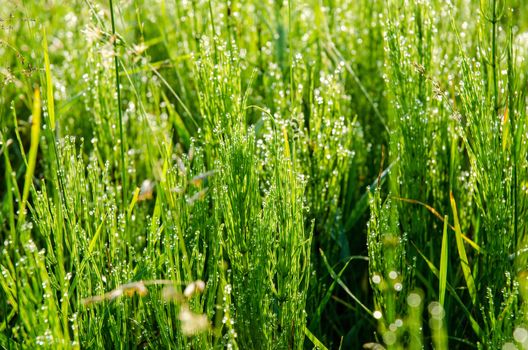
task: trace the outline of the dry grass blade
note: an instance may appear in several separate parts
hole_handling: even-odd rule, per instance
[[[429,205],[420,201],[412,199],[404,198],[393,196],[394,199],[413,204],[417,204],[423,206],[435,216],[443,222],[444,222],[444,218],[439,212]],[[485,254],[487,252],[477,244],[463,233],[461,233],[461,237],[472,247],[479,253],[481,253]],[[450,224],[448,224],[449,227],[454,231],[455,231],[455,227]]]
[[[136,294],[141,297],[147,295],[148,291],[144,282],[143,281],[139,281],[122,285],[113,290],[102,295],[90,297],[83,299],[82,302],[83,305],[87,306],[105,301],[111,301],[116,299],[124,295],[130,297]]]

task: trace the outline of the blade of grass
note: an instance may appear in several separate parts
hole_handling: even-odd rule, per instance
[[[429,205],[420,201],[412,199],[404,198],[393,196],[392,198],[405,202],[413,204],[417,204],[423,206],[435,216],[441,220],[442,221],[444,221],[444,219],[440,213],[435,209]],[[479,253],[487,254],[486,253],[486,251],[472,240],[465,235],[466,234],[461,233],[461,237],[471,246]],[[449,224],[448,226],[454,231],[455,231],[455,227]]]
[[[344,289],[347,294],[371,316],[374,317],[373,312],[364,305],[350,290],[343,282],[335,272],[329,264],[325,255],[323,251],[321,249],[319,250],[323,260],[323,262],[333,279]]]
[[[448,255],[448,238],[447,236],[448,218],[447,214],[444,218],[444,223],[442,243],[441,254],[440,266],[439,281],[439,301],[443,308],[444,307],[446,286],[447,282]]]
[[[36,164],[39,142],[40,134],[41,108],[40,91],[37,87],[34,92],[32,114],[31,137],[30,149],[28,159],[22,196],[19,212],[20,212],[17,224],[17,226],[21,224],[24,221],[26,213],[25,214],[28,199]]]
[[[353,228],[366,211],[369,205],[368,201],[369,197],[369,193],[373,193],[376,188],[382,185],[385,181],[390,172],[390,169],[393,167],[397,160],[393,161],[368,188],[356,204],[353,209],[344,226],[346,231],[348,231]]]
[[[455,288],[446,281],[446,288],[461,307],[468,318],[471,326],[474,331],[478,336],[482,336],[483,332],[481,328],[477,322],[471,314],[456,292]],[[412,241],[411,243],[414,247],[418,253],[426,263],[429,268],[434,275],[439,279],[440,272],[436,266],[429,260],[426,257],[418,248]]]
[[[122,104],[121,93],[121,89],[119,69],[118,55],[117,48],[117,37],[116,33],[114,12],[113,1],[109,0],[109,4],[110,8],[113,42],[114,55],[115,77],[116,81],[117,103],[118,114],[119,132],[120,147],[121,169],[121,179],[122,185],[121,198],[124,206],[126,202],[127,190],[126,172],[125,155],[125,149],[123,129]]]
[[[191,136],[182,118],[172,105],[169,100],[165,93],[161,90],[161,95],[166,104],[169,114],[172,119],[178,135],[181,141],[187,149],[190,145],[190,140]]]
[[[315,325],[315,323],[320,321],[321,315],[324,309],[331,297],[332,293],[338,283],[335,279],[327,290],[324,296],[318,306],[316,310],[315,314],[309,328],[313,328]],[[353,256],[349,257],[343,268],[341,269],[337,275],[339,279],[340,278],[352,260],[364,260],[368,261],[368,257],[358,256]]]
[[[87,256],[90,256],[93,251],[95,247],[95,245],[102,231],[103,226],[105,222],[106,216],[105,214],[98,228],[91,241],[90,242],[88,249],[88,253]]]
[[[90,241],[88,248],[88,251],[85,257],[81,261],[78,273],[76,273],[69,287],[69,294],[72,294],[78,284],[79,276],[82,276],[84,270],[89,261],[92,257],[92,254],[95,248],[97,242],[103,230],[107,215],[104,215],[101,222],[98,227],[94,235]]]
[[[128,207],[127,214],[129,218],[131,217],[133,209],[134,209],[135,205],[137,202],[139,197],[140,189],[141,188],[137,187],[136,188],[133,194],[133,197]]]
[[[459,255],[461,261],[461,265],[464,276],[468,290],[470,294],[473,305],[475,305],[477,300],[477,294],[475,284],[470,267],[462,238],[462,235],[459,221],[455,199],[454,198],[452,192],[450,194],[450,200],[452,208],[454,221],[455,232],[457,247]]]
[[[47,36],[44,27],[42,31],[43,41],[43,49],[45,65],[46,85],[46,93],[47,101],[48,113],[50,120],[50,126],[52,131],[56,130],[55,129],[55,117],[54,100],[52,78],[48,51]]]
[[[328,348],[324,345],[322,343],[313,333],[311,333],[309,329],[305,326],[304,328],[304,332],[305,334],[312,343],[314,344],[317,349],[324,350],[328,350]]]

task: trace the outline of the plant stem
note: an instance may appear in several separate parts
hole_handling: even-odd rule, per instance
[[[124,146],[123,125],[120,83],[119,70],[119,66],[117,52],[117,40],[115,28],[115,20],[113,6],[113,1],[109,0],[111,17],[112,30],[114,53],[114,59],[116,82],[116,86],[118,105],[118,115],[119,129],[120,149],[121,165],[122,197],[122,201],[123,205],[126,205],[126,199],[127,187],[126,174],[125,153]]]

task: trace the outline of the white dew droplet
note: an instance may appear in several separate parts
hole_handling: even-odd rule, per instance
[[[409,306],[413,307],[417,307],[421,304],[422,300],[421,296],[419,294],[415,293],[410,293],[407,298],[407,302]]]
[[[528,330],[522,327],[518,327],[514,330],[513,335],[514,339],[518,342],[521,343],[525,343],[528,339]]]
[[[508,342],[504,344],[503,343],[502,350],[517,350],[517,346],[514,344],[510,342]]]

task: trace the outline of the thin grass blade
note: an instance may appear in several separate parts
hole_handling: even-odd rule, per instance
[[[469,263],[465,249],[463,241],[457,210],[456,203],[452,193],[450,193],[450,198],[454,221],[455,232],[457,247],[459,255],[461,261],[461,265],[464,276],[468,290],[470,294],[473,305],[475,305],[477,300],[477,294],[474,280]]]
[[[304,332],[305,334],[308,338],[315,346],[317,349],[324,350],[328,350],[328,348],[312,333],[310,331],[307,327],[304,327]]]
[[[31,138],[30,149],[28,157],[27,170],[26,168],[25,178],[20,209],[20,215],[17,223],[20,224],[25,220],[25,212],[34,173],[36,164],[39,142],[40,134],[41,112],[41,107],[40,90],[36,87],[34,94],[32,113]]]
[[[343,282],[328,263],[327,259],[322,250],[320,250],[320,253],[322,257],[323,261],[323,262],[333,279],[337,281],[337,282],[353,300],[361,306],[369,315],[373,316],[373,312],[364,305],[350,290]]]
[[[444,307],[446,286],[447,282],[448,255],[448,239],[447,235],[448,229],[447,231],[448,225],[448,216],[445,214],[444,219],[443,235],[442,242],[441,255],[439,277],[439,301],[443,308]]]
[[[48,51],[47,36],[44,28],[42,33],[43,39],[43,49],[45,65],[46,87],[46,93],[48,113],[50,120],[50,126],[52,131],[56,130],[55,129],[55,118],[54,99],[52,79],[49,56]]]

